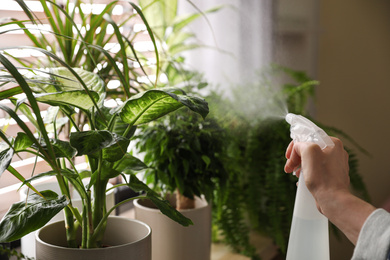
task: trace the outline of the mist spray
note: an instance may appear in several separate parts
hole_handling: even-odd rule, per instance
[[[329,242],[328,219],[318,211],[314,198],[307,188],[304,179],[304,174],[302,170],[299,179],[294,208],[292,222],[289,239],[286,260],[330,260],[329,247]],[[289,113],[285,118],[287,122],[291,125],[290,131],[292,139],[296,142],[312,142],[318,145],[323,149],[328,146],[334,146],[334,144],[328,135],[324,131],[309,120],[302,116]]]

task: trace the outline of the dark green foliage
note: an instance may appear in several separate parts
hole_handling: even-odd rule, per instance
[[[181,194],[189,198],[197,196],[205,195],[208,200],[212,198],[215,188],[223,184],[227,177],[227,173],[223,164],[223,143],[225,140],[224,130],[218,126],[215,120],[209,119],[204,120],[198,115],[187,109],[183,109],[160,120],[153,122],[151,125],[139,127],[141,135],[135,136],[138,140],[137,145],[139,152],[145,153],[144,161],[150,168],[147,172],[147,178],[149,183],[153,183],[157,189],[166,192],[173,192],[178,189]]]
[[[213,229],[214,236],[213,240],[218,242],[220,238],[231,247],[234,251],[253,258],[254,259],[259,259],[256,254],[256,250],[254,246],[250,244],[250,229],[246,220],[246,210],[243,206],[244,202],[241,195],[242,181],[239,172],[230,172],[229,180],[225,191],[220,193],[215,196],[213,206]]]

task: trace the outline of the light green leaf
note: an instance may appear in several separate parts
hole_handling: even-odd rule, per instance
[[[54,192],[49,190],[40,192],[45,198],[40,197],[38,194],[31,194],[26,201],[17,202],[13,204],[0,223],[0,242],[9,242],[17,240],[31,232],[36,230],[42,227],[68,204],[64,195],[60,197]]]
[[[94,102],[86,92],[82,90],[74,90],[72,91],[60,92],[44,94],[40,94],[36,95],[36,100],[40,102],[55,106],[69,105],[77,107],[84,110],[87,110],[94,106]],[[99,97],[98,93],[92,91],[90,92],[95,102],[99,102]]]
[[[34,142],[27,136],[28,135],[22,132],[18,132],[17,135],[16,139],[15,137],[14,148],[16,152],[17,152],[25,149],[31,147],[31,146]]]
[[[178,94],[178,95],[161,90],[149,90],[139,94],[128,100],[120,109],[120,116],[123,121],[132,125],[137,125],[147,123],[185,106],[198,113],[205,118],[209,111],[207,102],[201,98],[182,95]]]

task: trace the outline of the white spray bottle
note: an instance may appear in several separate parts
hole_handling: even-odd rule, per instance
[[[329,242],[328,219],[318,211],[314,198],[307,188],[304,179],[304,174],[302,171],[299,178],[293,214],[293,218],[290,233],[286,260],[330,260],[329,249]],[[318,144],[323,149],[328,146],[334,146],[334,144],[328,135],[324,131],[309,120],[302,116],[289,113],[285,119],[291,126],[290,131],[292,139],[296,142],[312,142]]]

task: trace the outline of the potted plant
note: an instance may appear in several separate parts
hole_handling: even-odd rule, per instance
[[[133,127],[141,123],[148,122],[182,106],[184,101],[196,101],[197,105],[207,106],[203,101],[188,97],[181,94],[177,95],[160,90],[151,90],[130,99],[114,111],[112,115],[103,113],[103,106],[94,106],[93,101],[98,103],[99,97],[97,92],[85,89],[89,94],[82,90],[66,90],[67,84],[57,82],[65,77],[74,85],[76,77],[87,87],[79,75],[84,72],[83,76],[89,78],[94,77],[98,81],[98,75],[75,69],[66,68],[74,72],[73,78],[63,72],[64,68],[56,69],[56,75],[52,71],[48,80],[38,79],[51,87],[53,83],[62,91],[37,95],[33,95],[32,88],[26,80],[18,71],[4,56],[0,54],[0,59],[10,74],[4,76],[10,76],[18,82],[20,86],[10,89],[18,93],[24,92],[33,111],[26,110],[26,103],[17,104],[15,110],[22,109],[34,115],[36,119],[34,123],[41,137],[35,137],[33,133],[13,110],[3,105],[0,108],[9,114],[23,130],[11,141],[2,134],[2,138],[11,146],[1,153],[3,158],[1,164],[3,171],[7,169],[16,176],[21,177],[10,165],[14,153],[29,152],[44,159],[52,167],[52,171],[37,174],[28,180],[24,181],[27,185],[35,179],[52,175],[56,176],[59,185],[65,196],[60,196],[50,191],[39,192],[35,190],[36,194],[31,194],[26,202],[19,202],[13,206],[0,223],[1,228],[0,240],[5,242],[14,240],[42,226],[64,207],[68,241],[70,247],[79,246],[74,239],[79,225],[83,230],[82,248],[92,248],[101,246],[103,235],[109,213],[115,208],[107,210],[105,206],[106,187],[108,180],[141,165],[137,159],[126,153]],[[46,103],[58,107],[65,114],[70,112],[73,106],[78,108],[79,112],[72,111],[69,115],[69,120],[74,120],[72,116],[83,114],[90,118],[91,130],[87,131],[80,131],[76,122],[72,123],[76,131],[69,134],[69,141],[62,140],[55,136],[51,137],[47,130],[39,111],[38,102]],[[125,184],[137,191],[148,191],[143,197],[149,197],[166,213],[168,203],[157,197],[155,193],[131,174],[129,182]],[[81,213],[70,203],[69,188],[70,183],[75,187],[83,201],[83,209]],[[91,171],[79,173],[72,162],[73,157],[87,155]],[[184,225],[190,224],[189,220],[173,212],[173,217]],[[114,132],[115,126],[119,124],[127,124],[126,130],[121,132]],[[84,186],[82,182],[83,175],[91,177],[88,185]],[[2,97],[8,96],[9,90],[1,92]],[[108,121],[104,123],[103,116],[107,117]],[[93,199],[90,190],[94,190]],[[69,162],[70,166],[66,166],[65,162]],[[161,106],[161,99],[165,103]],[[192,107],[196,110],[201,107]],[[92,95],[93,100],[87,95]],[[90,113],[95,109],[96,113]],[[21,220],[20,215],[25,216]]]
[[[128,182],[119,185],[126,185],[138,192],[146,192],[141,197],[151,199],[160,209],[164,213],[184,225],[192,224],[190,220],[171,208],[168,203],[142,182],[133,174],[135,170],[144,168],[144,164],[136,158],[127,153],[127,147],[137,125],[152,121],[185,105],[205,117],[208,112],[207,103],[202,99],[185,95],[182,91],[171,89],[154,89],[135,94],[128,74],[131,70],[121,70],[111,54],[99,45],[87,44],[82,41],[80,46],[93,62],[96,55],[90,55],[93,50],[102,56],[115,73],[110,75],[120,78],[122,99],[113,109],[105,106],[106,101],[113,99],[99,74],[104,75],[97,65],[95,69],[95,73],[71,66],[52,49],[33,48],[45,55],[47,62],[45,67],[16,67],[11,61],[12,57],[3,52],[0,56],[0,61],[3,65],[1,80],[7,83],[16,83],[16,86],[4,87],[0,94],[1,100],[11,100],[12,108],[1,104],[0,108],[16,121],[21,129],[17,136],[11,137],[1,132],[1,137],[10,147],[1,152],[1,173],[7,170],[20,179],[35,192],[26,201],[14,204],[1,222],[0,241],[12,241],[41,227],[64,208],[66,228],[66,239],[69,247],[94,248],[102,247],[104,231],[112,226],[109,215],[118,205],[111,209],[106,209],[105,201],[106,187],[109,179],[114,178],[122,174],[128,174]],[[27,180],[10,165],[13,156],[21,152],[29,153],[45,160],[52,170],[37,174]],[[51,191],[37,191],[30,182],[45,176],[55,176],[63,195],[59,195]],[[70,184],[78,192],[83,202],[82,210],[73,207],[69,191]],[[90,169],[81,172],[75,167],[74,158],[79,156],[86,156]],[[51,110],[44,119],[41,114],[40,104],[48,104]],[[34,131],[29,128],[18,113],[23,113],[34,126]],[[70,20],[68,11],[58,7],[57,11]],[[77,249],[75,254],[83,258],[84,250]],[[135,4],[129,4],[143,17],[140,9]],[[81,228],[81,241],[76,241],[77,231]],[[60,7],[53,1],[41,1],[42,5],[48,2],[53,6]],[[84,185],[82,180],[85,176],[90,178],[88,184]],[[17,94],[25,93],[25,98],[18,100]],[[46,231],[42,230],[45,235],[39,235],[41,239],[46,236]],[[63,122],[67,122],[70,127],[65,128]],[[12,21],[20,26],[24,26],[18,21]],[[59,34],[55,34],[60,39],[65,36]],[[39,259],[46,259],[40,254]],[[119,36],[124,42],[125,37]]]
[[[134,200],[136,218],[150,225],[153,229],[152,240],[152,259],[210,259],[211,239],[211,203],[216,193],[221,193],[227,177],[227,173],[224,164],[224,130],[211,118],[204,120],[188,109],[183,109],[175,113],[140,127],[140,135],[136,135],[136,151],[144,157],[144,162],[149,168],[145,170],[145,180],[156,191],[168,198],[173,206],[185,216],[191,219],[195,225],[191,227],[182,227],[163,216],[146,200]]]

